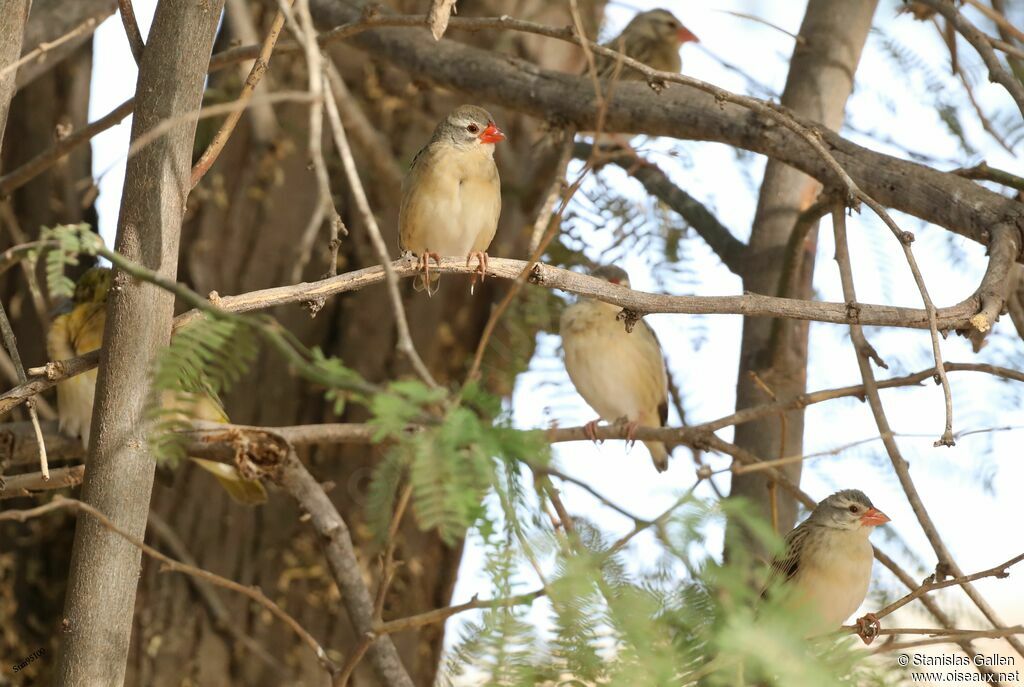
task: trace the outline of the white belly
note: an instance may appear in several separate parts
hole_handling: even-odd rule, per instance
[[[833,544],[822,550],[816,551],[814,556],[809,556],[818,564],[803,566],[792,582],[799,591],[799,601],[815,611],[820,618],[822,631],[831,631],[842,625],[861,604],[866,596],[870,581],[873,558],[872,548],[863,532],[839,533],[829,540]]]
[[[606,421],[614,421],[623,417],[645,424],[659,425],[658,408],[665,397],[667,379],[660,349],[649,331],[639,325],[632,333],[627,333],[622,322],[616,321],[617,308],[601,304],[580,303],[566,310],[562,323],[562,335],[566,369],[575,387],[587,403]]]

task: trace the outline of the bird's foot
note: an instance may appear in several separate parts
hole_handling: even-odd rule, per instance
[[[599,419],[596,419],[589,422],[584,425],[584,432],[586,437],[596,444],[598,441],[596,432]]]
[[[471,275],[470,291],[472,296],[478,276],[481,283],[485,280],[488,263],[488,254],[484,251],[472,251],[467,255],[466,264],[467,268],[475,257],[478,262],[477,269]]]
[[[866,645],[870,645],[878,635],[881,628],[880,621],[874,613],[868,613],[856,620],[857,633]]]
[[[631,446],[636,442],[636,431],[639,426],[639,422],[629,420],[628,417],[623,417],[616,420],[616,424],[625,428],[626,438],[627,444]]]
[[[431,290],[430,273],[429,263],[432,258],[436,265],[440,266],[441,260],[440,255],[435,252],[426,251],[420,255],[417,264],[417,269],[423,272],[423,282],[425,286],[428,297],[432,296],[437,291],[437,287]]]

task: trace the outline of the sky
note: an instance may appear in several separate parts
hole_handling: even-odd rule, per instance
[[[954,449],[932,447],[944,423],[942,391],[935,385],[881,392],[886,410],[921,496],[951,552],[965,572],[987,569],[1024,551],[1021,442],[1024,438],[1024,413],[1017,394],[1003,383],[972,373],[951,374],[956,430],[1009,429],[963,436]],[[963,136],[976,153],[967,156],[939,119],[935,103],[964,102],[960,83],[948,73],[948,54],[932,25],[894,16],[898,0],[881,0],[858,73],[842,134],[855,142],[901,157],[914,150],[940,160],[940,169],[951,169],[981,161],[1022,174],[1020,161],[1000,148],[965,109]],[[614,36],[636,11],[660,5],[672,8],[702,43],[683,47],[683,72],[734,91],[747,92],[747,80],[721,65],[728,60],[770,91],[782,92],[793,39],[781,31],[728,12],[756,15],[795,35],[807,3],[746,0],[634,1],[610,4],[601,38]],[[818,500],[841,488],[861,488],[892,520],[891,526],[929,570],[936,560],[891,469],[867,406],[851,399],[815,405],[806,410],[805,454],[828,451],[875,437],[873,442],[805,462],[802,488]],[[663,342],[670,371],[684,395],[690,424],[709,420],[733,412],[741,320],[738,316],[651,315],[647,318]],[[642,141],[643,147],[680,187],[701,200],[742,240],[748,237],[765,160],[717,143]],[[690,452],[677,449],[669,472],[659,476],[641,445],[629,451],[622,442],[580,443],[556,445],[554,458],[563,471],[582,479],[640,516],[656,516],[695,481]],[[558,337],[541,335],[531,369],[520,377],[511,404],[517,427],[578,426],[595,416],[575,392],[561,363]],[[848,220],[851,257],[860,301],[920,307],[920,298],[896,240],[881,222],[865,212]],[[986,265],[982,246],[895,212],[896,222],[918,236],[913,248],[936,306],[950,305],[972,294]],[[681,278],[651,268],[656,254],[631,255],[624,263],[635,289],[697,295],[741,294],[741,284],[697,238],[686,242],[695,273]],[[137,74],[119,19],[115,15],[97,30],[90,120],[100,117],[132,94]],[[131,118],[93,139],[93,172],[100,176],[98,206],[101,233],[111,243],[119,207]],[[811,324],[809,391],[861,383],[845,326]],[[875,371],[880,379],[926,368],[932,361],[927,331],[867,329],[867,336],[892,369]],[[1022,346],[1007,317],[998,322],[989,346],[976,356],[964,339],[952,336],[941,343],[945,361],[981,361],[1020,366]],[[976,585],[1009,624],[1024,623],[1024,569],[1005,580],[982,580]],[[820,300],[843,301],[828,220],[822,225],[813,287]],[[562,492],[569,512],[585,515],[613,533],[626,533],[633,524],[602,506],[582,490],[567,484]],[[489,596],[478,539],[469,539],[453,602]],[[999,86],[987,83],[975,53],[961,41],[961,58],[976,79],[975,94],[986,111],[1014,112],[1012,102]],[[605,182],[643,207],[643,190],[621,172],[603,171]],[[922,71],[901,66],[890,56],[899,44],[930,66]],[[610,241],[608,234],[582,228],[590,256],[596,258]],[[135,10],[145,36],[156,0],[135,0]],[[630,552],[638,562],[656,550],[653,540],[639,537]],[[953,589],[936,595],[947,607],[966,608],[962,593]],[[721,528],[714,528],[704,545],[714,557],[721,552]],[[898,588],[888,572],[876,565],[874,584]],[[546,607],[540,599],[529,617],[544,624]],[[923,621],[908,609],[896,622],[908,626]],[[910,559],[890,543],[882,546],[910,568]],[[705,458],[715,469],[729,466],[726,458],[712,455]],[[536,587],[532,571],[522,570],[523,589]],[[455,637],[463,615],[449,621],[449,641]],[[727,473],[715,481],[727,494]],[[984,627],[974,618],[960,626]],[[696,494],[708,498],[712,493],[702,486]],[[728,441],[733,435],[729,428],[718,433]],[[1005,655],[1009,646],[999,642],[997,650]]]

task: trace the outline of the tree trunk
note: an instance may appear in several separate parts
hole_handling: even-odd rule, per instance
[[[246,118],[203,183],[193,192],[181,252],[181,279],[199,290],[229,294],[286,283],[298,257],[296,249],[316,199],[316,178],[309,166],[306,106],[275,107],[278,133]],[[201,566],[248,584],[258,585],[341,659],[354,644],[352,629],[311,528],[301,521],[291,500],[275,493],[260,509],[245,509],[230,502],[210,478],[184,466],[167,485],[156,485],[153,510],[175,530]],[[397,217],[401,176],[438,121],[455,106],[475,99],[427,87],[343,44],[330,50],[370,128],[362,133],[349,121],[357,164],[392,255],[397,257]],[[280,685],[283,676],[237,646],[197,604],[186,579],[166,576],[147,566],[142,579],[129,680],[156,687],[179,685],[186,675],[199,684]],[[407,363],[395,350],[395,330],[386,291],[382,285],[328,301],[314,319],[299,306],[276,309],[273,314],[307,345],[319,345],[374,382],[409,374]],[[412,292],[410,281],[403,284],[408,317],[418,351],[441,384],[460,384],[493,304],[502,297],[508,284],[487,282],[470,297],[466,278],[445,277],[433,299]],[[532,148],[541,134],[536,120],[493,108],[492,114],[508,136],[495,153],[503,181],[503,217],[490,254],[524,258],[536,206],[553,179],[534,170]],[[407,513],[395,554],[400,564],[383,610],[385,620],[448,604],[462,554],[461,544],[450,548],[431,532],[421,532]],[[234,422],[271,425],[339,421],[319,390],[297,378],[270,352],[259,359],[251,375],[224,400]],[[301,456],[317,478],[334,484],[329,495],[349,525],[368,577],[376,579],[378,551],[365,525],[364,496],[381,448],[352,446],[308,451]],[[321,684],[322,668],[289,631],[241,599],[218,591],[238,626],[269,651],[289,675],[288,684]],[[567,71],[580,69],[579,49],[515,33],[449,35]],[[339,272],[378,263],[353,205],[331,145],[327,144],[335,201],[348,229],[339,254]],[[517,326],[500,326],[483,370],[493,390],[506,394],[532,350],[532,335]],[[442,624],[392,636],[408,671],[417,686],[434,683],[443,636]],[[278,55],[268,74],[275,89],[307,87],[302,57]],[[553,25],[570,24],[567,8],[538,0],[527,0],[517,5],[515,14]],[[328,230],[323,226],[302,276],[315,279],[326,271]],[[460,7],[460,16],[508,13],[507,3],[494,0]],[[350,685],[377,685],[378,679],[364,659]],[[214,82],[228,93],[236,92],[242,76],[236,71]],[[398,12],[423,12],[421,1],[389,3]],[[341,421],[364,421],[366,411],[352,405]],[[586,16],[597,17],[604,2],[582,3]],[[507,359],[510,348],[521,356],[526,342],[525,358]],[[271,16],[255,17],[263,32]]]
[[[191,154],[197,124],[188,115],[200,106],[209,58],[223,0],[204,3],[159,3],[139,71],[138,102],[131,130],[134,141],[168,120],[177,122],[166,132],[128,158],[115,247],[118,252],[172,282],[176,277],[180,231],[190,184]],[[153,363],[170,338],[174,295],[153,285],[135,281],[117,271],[109,299],[82,499],[133,537],[142,538],[146,530],[155,463],[149,449],[147,423],[143,419]],[[120,685],[124,683],[142,551],[92,518],[80,517],[77,522],[63,622],[64,640],[58,659],[56,684],[71,687],[77,685]]]
[[[0,525],[0,575],[5,584],[0,599],[0,656],[24,657],[41,648],[46,649],[48,660],[38,661],[24,671],[25,677],[34,676],[40,684],[50,684],[59,633],[58,622],[62,609],[74,529],[74,517],[58,513],[20,525],[9,522]],[[3,148],[2,170],[12,170],[53,143],[56,132],[70,126],[74,131],[86,126],[92,55],[91,41],[79,47],[75,54],[19,90],[10,107]],[[19,231],[28,239],[38,238],[40,227],[65,223],[96,222],[89,188],[80,182],[91,179],[91,153],[87,145],[11,194],[6,202],[12,213],[0,215],[0,250],[22,241],[12,234]],[[25,272],[13,268],[0,277],[0,296],[8,309],[18,339],[21,355],[27,368],[47,361],[43,336],[49,308],[45,302],[40,313],[27,293]],[[0,502],[0,508],[29,507],[36,499],[18,499]],[[41,286],[46,287],[42,269],[35,272]],[[33,11],[27,35],[36,19]],[[84,260],[79,270],[89,266]]]
[[[792,57],[782,105],[835,131],[842,125],[845,104],[853,88],[854,76],[878,0],[810,0]],[[821,187],[817,181],[784,164],[768,160],[749,243],[748,259],[743,271],[744,290],[764,294],[779,294],[786,261],[787,246],[800,214],[812,205]],[[737,410],[770,401],[762,384],[779,398],[791,398],[806,391],[808,322],[748,318],[744,320],[737,388]],[[737,426],[735,443],[765,460],[802,454],[804,412],[798,410]],[[771,520],[782,535],[795,523],[796,503],[787,493],[776,489],[763,471],[734,476],[730,496],[747,498],[762,516]],[[817,220],[798,248],[799,259],[794,263],[792,298],[809,299],[817,244]],[[781,468],[794,483],[799,483],[802,464],[798,461]],[[725,541],[733,543],[736,533],[732,525]]]

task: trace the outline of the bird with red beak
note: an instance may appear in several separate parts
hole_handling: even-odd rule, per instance
[[[478,277],[484,278],[487,266],[487,249],[495,236],[501,207],[500,179],[493,156],[496,143],[505,140],[505,136],[495,123],[489,112],[477,106],[464,105],[457,108],[438,124],[429,143],[416,155],[403,185],[403,194],[399,211],[399,236],[401,248],[418,256],[422,274],[417,276],[414,287],[431,295],[437,290],[439,274],[430,272],[429,261],[440,262],[440,256],[466,256],[467,266],[475,257],[479,269],[472,275],[471,290]]]
[[[697,36],[687,28],[668,9],[654,9],[636,15],[616,38],[608,42],[604,46],[622,53],[656,70],[679,73],[682,67],[680,52],[682,45],[689,42],[699,42]],[[599,56],[596,62],[599,76],[606,78],[612,76],[617,68],[615,59],[607,56]],[[643,74],[627,67],[622,67],[619,78],[626,80],[641,80],[645,78]]]
[[[891,521],[887,515],[875,507],[863,492],[853,489],[836,492],[819,503],[808,518],[790,532],[785,539],[786,551],[772,563],[772,587],[785,596],[785,603],[800,609],[812,618],[814,625],[809,634],[836,630],[860,605],[866,596],[871,577],[873,558],[873,549],[868,539],[874,528]],[[864,641],[869,643],[873,636],[869,631],[878,624],[878,619],[868,614],[857,621]]]

